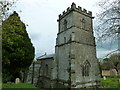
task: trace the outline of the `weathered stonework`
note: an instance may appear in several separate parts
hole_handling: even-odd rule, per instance
[[[66,12],[64,10],[63,15],[59,15],[58,24],[59,22],[59,31],[57,35],[56,54],[56,61],[58,68],[57,67],[58,73],[58,82],[62,80],[65,81],[71,81],[69,82],[68,83],[69,87],[75,88],[94,87],[99,85],[100,78],[100,74],[98,66],[98,61],[96,57],[96,50],[95,43],[95,39],[93,35],[92,17],[92,13],[90,12],[87,13],[87,10],[83,9],[83,11],[80,7],[76,8],[76,6],[73,2],[70,9],[69,7]],[[83,67],[87,68],[88,67],[84,65],[87,61],[89,70],[85,71],[83,70],[82,72]],[[83,75],[82,76],[83,72],[88,72],[85,74],[90,74],[88,75]],[[66,26],[65,27],[65,22],[67,22]]]
[[[95,39],[93,35],[93,28],[92,21],[93,17],[92,16],[92,12],[88,11],[84,9],[82,11],[81,7],[77,6],[79,7],[77,9],[76,4],[72,3],[71,8],[67,8],[67,11],[64,11],[62,15],[60,13],[58,20],[57,20],[59,24],[59,28],[56,40],[55,53],[54,55],[47,55],[37,58],[37,60],[41,62],[39,76],[37,85],[41,87],[48,88],[65,88],[63,87],[72,88],[80,88],[99,87],[100,85],[100,73],[98,65],[98,61],[96,57],[96,50]]]
[[[34,85],[37,85],[38,77],[39,77],[39,70],[41,66],[41,62],[40,61],[34,62],[34,66],[33,66],[33,63],[30,65],[28,73],[27,73],[27,78],[26,81],[27,83],[32,84],[32,78],[33,78],[33,83]],[[34,69],[34,71],[33,70]],[[34,68],[33,68],[34,67]],[[33,73],[34,72],[34,73]],[[34,74],[34,75],[33,74]],[[33,75],[33,76],[32,75]]]

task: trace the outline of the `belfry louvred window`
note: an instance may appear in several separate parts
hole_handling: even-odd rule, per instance
[[[84,29],[85,29],[85,19],[83,19],[85,18],[81,19],[81,28]]]
[[[68,29],[67,28],[67,20],[65,18],[64,23],[64,30]]]

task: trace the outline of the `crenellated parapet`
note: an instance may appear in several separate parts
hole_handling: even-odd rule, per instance
[[[72,11],[76,11],[89,17],[92,17],[92,12],[91,11],[87,11],[87,10],[81,7],[80,6],[76,7],[76,4],[73,2],[70,8],[69,6],[66,10],[67,11],[63,11],[62,14],[59,15],[59,21],[61,19]]]

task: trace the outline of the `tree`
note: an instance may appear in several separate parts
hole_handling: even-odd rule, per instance
[[[3,20],[2,27],[3,31],[2,32],[3,37],[2,40],[2,54],[3,58],[1,59],[3,59],[2,63],[3,67],[3,81],[5,81],[4,78],[5,80],[4,76],[8,75],[12,75],[11,76],[9,79],[9,80],[14,81],[16,77],[20,77],[20,71],[25,71],[29,66],[33,60],[34,58],[34,48],[29,37],[27,33],[25,24],[20,20],[20,18],[16,12],[13,13],[13,14],[9,16],[9,18],[4,21]],[[6,73],[7,71],[8,73],[8,74]],[[7,79],[6,81],[8,81]]]
[[[2,21],[6,19],[7,19],[11,12],[13,12],[14,4],[15,4],[17,0],[10,0],[12,1],[7,0],[3,0],[1,1],[0,2],[0,50],[2,50]],[[1,66],[2,62],[1,59],[2,61],[2,51],[0,51],[0,72],[3,72],[2,71],[1,67],[2,69],[2,64]],[[1,82],[1,78],[0,80]],[[1,74],[2,73],[0,73],[0,74]]]
[[[119,43],[120,35],[119,36],[120,32],[120,1],[118,0],[100,0],[102,1],[98,2],[98,6],[102,9],[101,10],[97,15],[97,22],[98,20],[97,25],[98,23],[96,30],[97,35],[98,39],[98,41],[104,42],[109,41],[111,41],[109,45],[113,46],[112,45],[112,44],[115,40],[118,44]],[[120,50],[119,46],[115,51],[112,52],[119,52],[119,48]]]
[[[109,61],[113,63],[115,66],[116,68],[119,62],[120,64],[120,55],[118,54],[113,54],[109,57]]]
[[[108,58],[103,59],[102,69],[103,67],[103,69],[107,69],[116,68],[117,70],[117,67],[120,62],[120,55],[118,54],[113,54]]]
[[[0,1],[0,22],[3,20],[7,19],[10,14],[11,13],[12,13],[15,6],[14,6],[17,1],[18,0],[14,0],[8,1],[10,0],[3,0],[5,1]]]
[[[106,62],[110,59],[108,58],[103,59],[104,62]]]
[[[98,18],[98,22],[99,24],[97,28],[98,33],[101,32],[102,34],[101,33],[100,37],[105,40],[106,39],[109,37],[111,37],[115,38],[118,33],[119,35],[120,31],[120,1],[118,0],[111,0],[113,1],[109,0],[102,0],[101,3],[100,1],[98,5],[102,8],[100,9],[102,9],[100,13],[99,12],[97,16]]]

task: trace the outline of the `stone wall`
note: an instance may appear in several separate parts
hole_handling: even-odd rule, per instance
[[[39,72],[40,71],[40,67],[41,67],[40,61],[35,62],[34,65],[33,65],[33,63],[30,66],[27,74],[27,80],[26,80],[26,83],[32,84],[32,79],[33,79],[33,83],[34,85],[37,85],[38,78],[40,74]],[[33,66],[34,66],[34,70],[33,70]],[[34,73],[33,73],[34,72]],[[34,74],[34,75],[33,75]]]
[[[56,84],[57,86],[56,82],[57,84],[57,75],[56,66],[54,58],[54,56],[51,56],[53,57],[42,59],[37,59],[39,60],[31,64],[28,71],[26,83],[33,84],[37,86],[37,87],[44,88],[50,88],[57,87]]]
[[[34,84],[41,88],[62,88],[66,87],[73,88],[79,88],[98,87],[100,84],[100,75],[98,61],[96,57],[96,50],[95,39],[93,35],[92,17],[92,13],[91,12],[84,9],[82,10],[80,6],[76,7],[76,6],[73,2],[70,9],[68,7],[66,12],[64,11],[62,15],[60,13],[58,21],[59,25],[59,28],[56,40],[55,53],[55,55],[44,55],[40,57],[37,59],[39,63],[38,66],[36,63],[35,66],[35,70],[33,70],[33,66],[35,65],[31,65],[30,68],[27,80],[28,83],[31,83],[32,71],[34,71]]]
[[[39,88],[40,87],[48,88],[53,87],[54,81],[52,80],[55,80],[57,78],[56,75],[57,74],[55,68],[56,63],[55,65],[54,60],[54,59],[53,58],[49,59],[41,60],[41,64],[40,73],[38,84]]]
[[[58,70],[58,82],[60,82],[62,86],[65,81],[70,87],[77,88],[92,87],[96,87],[100,85],[100,73],[98,65],[98,61],[96,57],[96,50],[95,39],[93,35],[93,31],[92,18],[93,20],[92,14],[90,11],[88,14],[87,10],[83,9],[83,11],[78,5],[78,9],[76,6],[76,4],[72,3],[71,8],[68,8],[66,12],[64,10],[61,16],[61,14],[60,13],[58,21],[59,25],[59,30],[57,35],[56,54],[56,59]]]

